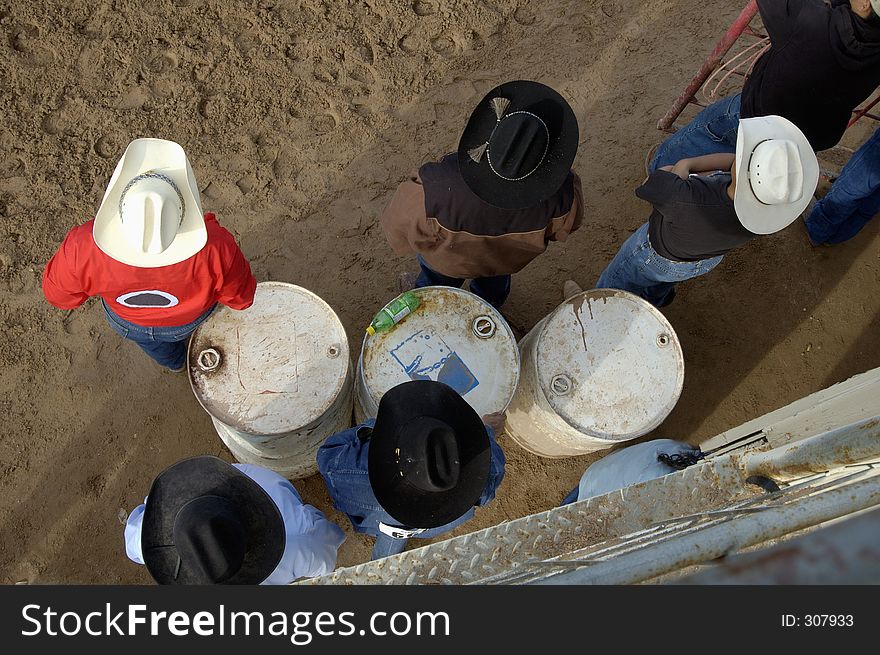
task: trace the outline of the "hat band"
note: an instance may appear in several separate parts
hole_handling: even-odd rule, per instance
[[[182,224],[185,214],[185,201],[183,195],[174,180],[163,174],[152,171],[148,171],[131,179],[122,190],[119,201],[118,208],[120,220],[124,220],[122,208],[126,193],[131,189],[131,187],[140,181],[147,179],[158,179],[165,182],[170,185],[177,195],[180,203],[180,213],[178,221],[178,227]]]
[[[492,164],[490,151],[487,144],[486,155],[490,168],[496,176],[507,181],[517,181],[525,179],[538,170],[545,160],[549,148],[550,140],[550,133],[544,121],[538,116],[530,112],[523,110],[508,113],[504,118],[508,118],[517,114],[524,114],[535,118],[542,126],[545,131],[547,139],[545,145],[545,149],[538,162],[533,169],[524,175],[515,178],[507,177],[498,172]],[[489,142],[501,121],[500,119],[496,124],[489,138]]]
[[[769,207],[773,206],[761,200],[758,196],[752,184],[751,165],[756,149],[763,143],[772,140],[770,139],[765,139],[755,144],[749,156],[749,161],[747,165],[748,179],[749,186],[752,196],[762,205]]]

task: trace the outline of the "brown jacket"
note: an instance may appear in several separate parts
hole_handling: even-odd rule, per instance
[[[544,251],[550,241],[563,241],[580,226],[583,216],[582,190],[578,176],[571,172],[559,191],[539,205],[521,210],[499,209],[484,202],[469,189],[459,174],[457,158],[454,154],[445,156],[440,162],[425,164],[400,185],[382,216],[382,227],[393,250],[399,255],[416,253],[422,256],[430,268],[444,275],[464,279],[512,274],[518,272]]]

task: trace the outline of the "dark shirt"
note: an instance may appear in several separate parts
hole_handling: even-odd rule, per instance
[[[468,188],[459,171],[457,155],[451,153],[439,161],[425,164],[400,185],[382,216],[381,223],[392,249],[399,255],[420,254],[432,270],[454,278],[475,278],[514,274],[545,251],[550,241],[565,241],[581,224],[583,217],[583,204],[581,184],[577,175],[571,172],[559,190],[546,200],[532,207],[520,210],[499,209],[484,202]]]
[[[654,210],[649,219],[649,239],[654,250],[663,257],[677,261],[697,261],[721,255],[757,236],[744,228],[737,217],[733,202],[726,191],[732,179],[729,173],[719,173],[709,176],[691,176],[686,181],[674,173],[658,170],[651,174],[643,185],[636,189],[636,196],[654,205]]]
[[[815,150],[831,148],[839,142],[856,107],[870,96],[880,83],[880,28],[851,12],[849,0],[834,0],[830,7],[821,0],[758,0],[758,6],[772,46],[756,63],[743,88],[741,99],[741,118],[771,115],[780,115],[790,120],[802,130]]]

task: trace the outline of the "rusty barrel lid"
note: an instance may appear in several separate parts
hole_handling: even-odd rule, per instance
[[[481,415],[505,410],[513,395],[519,378],[519,353],[513,333],[501,314],[493,307],[475,295],[460,289],[435,286],[413,290],[420,300],[420,306],[389,331],[365,336],[359,364],[358,383],[365,394],[377,405],[383,394],[394,386],[412,380],[429,379],[446,383],[458,392]]]
[[[668,320],[654,307],[634,294],[614,289],[593,289],[569,298],[545,319],[536,344],[536,368],[540,387],[553,410],[571,426],[582,433],[603,439],[622,441],[643,435],[657,427],[673,409],[682,391],[684,374],[684,361],[678,338]]]
[[[254,435],[278,435],[306,427],[322,418],[333,406],[345,383],[350,364],[348,342],[342,325],[332,308],[314,293],[293,284],[272,281],[258,283],[253,306],[241,312],[222,306],[192,334],[188,351],[188,371],[192,389],[198,401],[209,414],[235,429]]]

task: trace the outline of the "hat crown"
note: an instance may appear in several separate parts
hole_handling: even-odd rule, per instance
[[[519,111],[504,117],[496,127],[489,140],[488,155],[490,166],[497,175],[508,180],[516,180],[528,176],[540,166],[547,152],[549,144],[549,135],[546,125],[538,116],[526,111]]]
[[[202,496],[189,501],[180,510],[174,520],[173,531],[174,542],[182,562],[201,575],[202,579],[215,583],[220,583],[230,578],[239,571],[243,563],[247,544],[247,534],[235,504],[224,498],[216,496]]]
[[[457,484],[460,473],[460,465],[459,452],[454,431],[448,423],[431,417],[418,417],[400,428],[400,472],[405,482],[423,491],[430,492],[440,492],[450,490]]]
[[[756,197],[765,204],[770,205],[787,204],[795,202],[802,197],[804,180],[803,169],[796,144],[789,139],[770,139],[759,143],[753,150],[748,170],[749,182]]]
[[[164,176],[149,174],[132,179],[124,190],[119,203],[119,217],[122,223],[122,232],[133,248],[145,255],[155,255],[165,251],[173,242],[177,235],[184,213],[184,208],[179,191],[170,179]]]

